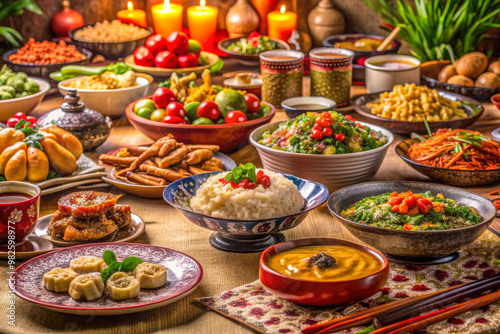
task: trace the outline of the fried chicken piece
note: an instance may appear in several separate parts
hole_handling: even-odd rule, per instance
[[[119,229],[124,229],[128,227],[131,223],[131,207],[128,205],[121,205],[117,204],[112,208],[106,212],[106,216],[108,219],[113,221],[117,225]]]
[[[62,197],[58,202],[58,208],[60,213],[64,216],[71,216],[82,219],[86,219],[99,216],[107,211],[116,204],[117,200],[123,195],[114,195],[110,193],[91,191],[84,191],[80,192],[75,192]]]
[[[213,153],[211,150],[205,149],[200,149],[191,152],[187,155],[186,159],[186,163],[189,165],[195,165],[203,161],[205,161],[209,160],[213,157]]]

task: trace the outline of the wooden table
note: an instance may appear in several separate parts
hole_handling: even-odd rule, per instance
[[[244,254],[224,252],[210,246],[208,239],[211,232],[191,223],[179,212],[160,199],[152,200],[125,194],[119,201],[131,205],[133,212],[141,216],[146,223],[146,231],[136,242],[171,248],[185,253],[197,259],[204,268],[204,277],[198,289],[191,295],[173,304],[155,310],[134,314],[109,317],[77,316],[53,312],[16,298],[16,327],[7,326],[6,313],[9,300],[7,293],[6,275],[7,267],[6,261],[0,261],[4,283],[0,284],[1,332],[26,333],[70,332],[131,334],[156,332],[167,333],[248,333],[252,331],[221,316],[198,307],[191,302],[195,298],[213,295],[258,279],[258,262],[260,253]],[[332,237],[356,240],[341,224],[333,219],[325,206],[311,212],[301,225],[284,233],[288,239],[315,237]],[[397,180],[430,181],[428,178],[418,173],[401,161],[394,151],[395,144],[401,141],[403,137],[397,135],[380,169],[373,179],[378,180]],[[91,155],[96,158],[100,154],[125,145],[147,144],[152,142],[123,120],[119,120],[116,124],[106,142]],[[500,113],[492,104],[485,104],[485,113],[472,128],[489,135],[492,130],[500,126]],[[53,213],[57,208],[56,204],[59,197],[72,191],[66,191],[42,197],[41,216]],[[252,146],[248,146],[230,156],[238,162],[252,162],[261,164],[256,151]],[[61,104],[62,98],[56,94],[39,105],[34,113],[37,117]],[[470,187],[469,190],[485,196],[500,185],[493,185],[485,187]],[[353,86],[352,95],[364,94],[364,87]],[[272,121],[286,120],[286,115],[280,110]],[[500,225],[497,219],[492,226],[500,232]],[[108,188],[112,193],[121,193],[117,188]],[[307,77],[303,84],[308,87],[309,81]],[[364,120],[354,113],[355,119]],[[309,89],[304,89],[305,96],[309,93]],[[216,78],[215,82],[221,82],[220,78]]]

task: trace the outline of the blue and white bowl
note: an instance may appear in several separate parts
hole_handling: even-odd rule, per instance
[[[290,229],[299,225],[305,218],[309,212],[323,204],[328,199],[328,188],[322,184],[299,178],[291,175],[282,174],[294,182],[304,199],[305,204],[303,210],[297,213],[283,216],[257,220],[232,220],[213,217],[193,211],[189,203],[199,187],[211,176],[222,172],[213,172],[189,176],[168,185],[163,194],[164,200],[181,211],[188,220],[197,225],[215,232],[210,238],[210,242],[214,247],[225,250],[239,252],[253,252],[262,251],[274,243],[284,241],[284,236],[278,232]]]

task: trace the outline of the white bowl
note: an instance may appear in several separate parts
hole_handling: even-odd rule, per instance
[[[39,85],[40,91],[37,93],[28,96],[6,100],[0,100],[0,121],[5,122],[17,112],[22,112],[28,114],[41,102],[47,93],[50,89],[50,85],[47,81],[37,78],[31,77],[27,77],[31,80],[35,81]]]
[[[395,85],[403,85],[406,83],[415,83],[416,85],[420,85],[420,69],[421,61],[414,57],[410,56],[389,54],[390,55],[381,55],[368,58],[364,61],[365,69],[365,85],[369,93],[384,91],[391,91]],[[409,68],[390,68],[376,65],[379,63],[388,62],[391,61],[395,61],[411,63],[411,64],[415,65]]]
[[[384,146],[367,151],[353,153],[328,155],[295,153],[278,150],[262,145],[258,143],[264,132],[269,131],[274,132],[283,121],[262,126],[253,131],[250,136],[250,143],[255,146],[262,161],[264,168],[317,182],[327,186],[330,192],[337,190],[345,186],[367,181],[375,175],[379,168],[384,158],[389,147],[394,139],[392,133],[384,128],[363,122],[358,123],[368,126],[372,129],[383,133],[387,138],[387,142]]]
[[[125,88],[101,90],[83,89],[76,89],[82,101],[88,108],[96,110],[103,114],[105,116],[109,116],[112,118],[117,118],[124,115],[126,107],[132,102],[147,96],[148,92],[149,86],[153,81],[153,77],[151,75],[140,73],[136,73],[138,85],[131,87]],[[69,79],[59,82],[58,87],[60,93],[65,96],[70,88],[66,86],[71,82],[76,80],[85,78],[86,76],[77,77]]]

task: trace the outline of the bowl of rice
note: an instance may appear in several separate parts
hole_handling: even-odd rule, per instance
[[[236,182],[228,181],[230,172],[217,172],[194,175],[172,183],[165,189],[163,196],[166,202],[175,207],[184,214],[186,218],[196,225],[214,231],[210,237],[210,243],[215,247],[226,251],[243,252],[254,252],[261,251],[273,244],[284,241],[285,237],[279,232],[298,226],[304,219],[310,211],[324,203],[328,196],[328,190],[324,185],[292,176],[253,167],[258,182],[246,181]],[[252,165],[248,164],[239,167]],[[247,184],[242,186],[242,182]]]

